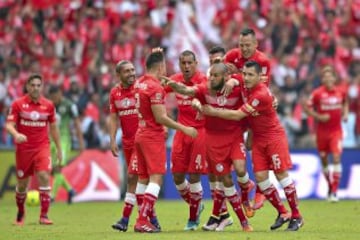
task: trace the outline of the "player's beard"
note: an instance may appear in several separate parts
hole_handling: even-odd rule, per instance
[[[35,101],[37,101],[39,99],[40,95],[40,91],[36,90],[33,90],[33,91],[29,93],[30,98]]]
[[[225,80],[226,79],[222,78],[221,82],[216,85],[212,85],[211,83],[211,89],[215,91],[219,91],[220,90],[224,87]]]

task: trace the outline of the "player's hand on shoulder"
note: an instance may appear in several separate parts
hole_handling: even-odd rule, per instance
[[[226,63],[226,65],[227,69],[230,74],[239,73],[239,70],[238,69],[234,64],[230,63]]]
[[[14,138],[15,138],[15,142],[19,144],[23,143],[27,141],[27,136],[23,134],[19,133],[17,134],[16,134]]]
[[[223,89],[222,87],[221,93],[225,96],[229,96],[233,90],[234,87],[239,85],[239,81],[237,79],[231,78],[229,80],[225,82]]]

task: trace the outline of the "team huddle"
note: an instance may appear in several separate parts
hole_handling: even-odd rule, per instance
[[[189,50],[183,51],[179,57],[179,66],[182,71],[167,78],[165,58],[161,48],[153,49],[146,59],[146,73],[137,80],[134,65],[125,59],[117,63],[115,70],[119,82],[111,91],[109,99],[110,113],[110,144],[113,155],[118,157],[119,151],[116,141],[116,135],[119,124],[122,130],[122,145],[128,171],[127,191],[125,196],[122,217],[111,227],[117,230],[127,231],[132,210],[137,205],[139,209],[134,231],[150,233],[161,231],[160,223],[156,214],[155,207],[166,171],[166,140],[168,127],[176,130],[171,152],[171,170],[176,187],[180,195],[189,207],[189,218],[183,230],[196,230],[200,225],[200,215],[204,208],[202,201],[203,192],[200,176],[207,173],[213,202],[212,213],[207,222],[200,227],[206,231],[222,231],[234,222],[227,208],[227,201],[236,215],[243,231],[250,232],[254,230],[248,219],[253,217],[256,211],[262,207],[265,199],[277,210],[278,214],[269,229],[275,230],[287,224],[286,231],[297,231],[304,223],[299,207],[295,185],[288,172],[292,167],[285,131],[281,125],[276,112],[277,101],[269,90],[270,78],[270,60],[261,52],[256,50],[257,44],[253,29],[246,29],[241,32],[239,40],[239,48],[226,52],[222,47],[215,47],[209,50],[210,64],[208,74],[201,73],[197,68],[196,54]],[[35,155],[24,154],[29,148],[30,136],[24,135],[23,129],[32,128],[40,129],[46,137],[48,124],[58,153],[57,158],[61,161],[61,146],[53,115],[54,107],[44,99],[38,96],[42,82],[38,75],[27,81],[29,93],[21,103],[14,103],[13,112],[9,113],[7,128],[18,144],[16,157],[18,182],[16,193],[18,212],[16,223],[22,225],[25,213],[24,203],[28,177],[35,171],[40,178],[41,202],[40,224],[52,224],[47,215],[50,199],[48,177],[48,150],[39,152],[37,148],[32,148]],[[165,105],[165,96],[174,91],[178,106],[178,116],[176,121],[169,117]],[[329,195],[335,199],[341,172],[338,167],[329,181]],[[285,207],[274,184],[268,179],[271,170],[284,191],[290,210]],[[250,180],[246,165],[246,150],[251,150],[251,159],[256,182]],[[46,126],[29,126],[21,123],[28,118]],[[23,157],[28,163],[40,160],[40,164],[29,164],[26,171],[22,171]],[[309,113],[321,118],[321,114],[308,108]],[[329,148],[324,147],[324,153],[332,152],[333,143]],[[237,182],[233,183],[232,170],[236,172]],[[256,191],[254,202],[249,198],[253,190]],[[50,143],[48,139],[36,139],[42,143]],[[248,132],[246,142],[244,138],[244,132]],[[239,188],[238,192],[235,183]]]

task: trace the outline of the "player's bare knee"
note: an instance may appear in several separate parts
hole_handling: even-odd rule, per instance
[[[182,184],[185,180],[185,174],[181,173],[173,173],[173,180],[176,185],[178,185]]]

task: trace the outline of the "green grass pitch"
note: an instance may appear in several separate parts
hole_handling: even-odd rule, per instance
[[[16,211],[15,203],[11,194],[7,194],[6,198],[0,200],[0,240],[60,240],[69,239],[73,240],[126,239],[138,240],[155,239],[194,240],[243,239],[247,240],[268,239],[280,240],[287,239],[311,240],[316,239],[340,239],[345,240],[354,239],[360,239],[360,201],[352,200],[344,200],[337,203],[330,203],[324,200],[306,200],[300,201],[300,207],[305,220],[305,225],[297,232],[285,232],[284,228],[276,231],[270,231],[269,227],[273,222],[276,216],[274,209],[268,203],[251,218],[250,222],[254,228],[254,232],[250,233],[242,232],[234,213],[230,211],[235,223],[223,232],[205,232],[200,229],[188,233],[182,230],[186,222],[188,214],[187,206],[181,201],[168,201],[160,200],[155,207],[164,232],[153,234],[134,233],[133,227],[136,216],[136,211],[132,215],[128,232],[117,232],[110,228],[111,224],[119,218],[123,202],[105,202],[75,203],[70,206],[64,203],[56,203],[52,205],[49,215],[55,224],[51,226],[38,225],[39,207],[27,207],[25,225],[21,227],[12,225]],[[205,209],[201,217],[201,224],[205,223],[211,211],[212,203],[205,200]]]

